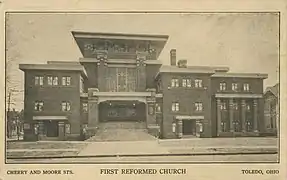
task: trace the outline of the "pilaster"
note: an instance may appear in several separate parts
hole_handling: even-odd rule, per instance
[[[216,101],[217,105],[216,103],[217,107],[217,136],[219,136],[222,131],[221,126],[221,101],[222,100],[218,99]]]
[[[58,128],[59,133],[58,131],[59,135],[59,140],[65,140],[65,123],[63,122],[59,122],[58,124],[59,130]]]
[[[246,102],[243,98],[241,101],[241,118],[242,132],[245,133],[246,131]]]
[[[253,101],[253,128],[254,132],[258,132],[258,101],[259,100],[255,99]]]
[[[183,134],[182,130],[183,128],[183,123],[181,119],[177,120],[177,136],[178,138],[182,138]]]
[[[146,64],[145,62],[148,54],[145,52],[137,52],[136,64],[137,66],[137,91],[144,91],[146,87]]]
[[[234,132],[234,123],[233,125],[234,121],[234,114],[233,103],[233,99],[229,99],[229,117],[230,123],[229,121],[230,125],[230,132]]]

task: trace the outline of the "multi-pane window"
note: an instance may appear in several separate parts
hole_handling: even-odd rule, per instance
[[[43,85],[43,78],[44,80],[43,76],[35,76],[35,85]]]
[[[80,89],[80,93],[83,93],[84,91],[84,81],[82,77],[80,79],[80,83],[79,87]]]
[[[44,102],[42,101],[36,101],[34,104],[34,110],[37,111],[43,111]]]
[[[232,89],[233,91],[237,91],[238,89],[238,84],[236,83],[232,83]]]
[[[220,85],[220,89],[221,91],[225,91],[226,89],[226,83],[225,82],[221,82]]]
[[[161,112],[161,108],[160,104],[156,103],[156,112],[159,113]]]
[[[54,76],[48,76],[48,85],[58,85],[58,77]]]
[[[191,87],[191,79],[187,79],[187,87]]]
[[[202,80],[198,79],[196,79],[195,82],[195,87],[197,88],[201,88],[202,86]]]
[[[195,105],[195,110],[198,111],[202,111],[203,109],[203,103],[201,102],[196,102]]]
[[[172,105],[172,111],[174,112],[178,112],[179,110],[179,103],[177,102],[173,102]]]
[[[240,124],[238,120],[234,120],[236,121],[233,121],[233,124],[235,132],[240,132],[241,128],[240,129]]]
[[[179,80],[177,79],[172,79],[171,82],[171,87],[179,87]]]
[[[87,103],[83,103],[82,106],[83,106],[82,109],[83,107],[83,112],[88,112],[88,104]]]
[[[244,83],[246,84],[243,84],[243,90],[245,91],[249,91],[250,89],[250,87],[248,83]]]
[[[182,79],[182,87],[186,87],[187,85],[187,79]]]
[[[62,84],[63,86],[67,86],[71,85],[71,77],[67,76],[63,76],[65,77],[62,77]]]
[[[249,111],[251,110],[250,104],[246,104],[246,110]]]
[[[224,102],[222,102],[220,106],[221,110],[226,110],[227,108],[226,107],[226,103]]]
[[[227,123],[223,121],[221,123],[221,131],[223,132],[227,132]]]
[[[183,79],[182,82],[182,87],[191,87],[191,79]]]
[[[65,101],[66,102],[62,102],[62,111],[70,111],[70,103]]]
[[[235,102],[233,105],[234,109],[237,110],[238,110],[238,103]]]

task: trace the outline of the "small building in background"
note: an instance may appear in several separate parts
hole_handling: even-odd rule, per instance
[[[277,135],[278,131],[279,123],[279,83],[277,83],[277,84],[271,87],[267,87],[265,92],[264,95],[264,118],[266,134],[269,135]]]

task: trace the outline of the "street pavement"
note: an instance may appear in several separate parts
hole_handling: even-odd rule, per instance
[[[279,158],[274,154],[278,152],[278,138],[192,138],[190,139],[176,139],[160,140],[156,139],[144,141],[132,141],[98,142],[72,142],[76,145],[71,146],[74,151],[78,150],[79,153],[71,155],[71,153],[66,154],[66,158],[60,158],[65,156],[64,152],[60,155],[54,155],[46,158],[52,159],[55,158],[55,161],[66,162],[73,160],[82,162],[114,161],[174,161],[185,161],[183,160],[194,162],[199,161],[243,161],[248,162],[253,160],[246,157],[255,157],[254,161],[270,161],[275,162]],[[35,150],[35,155],[45,158],[45,154],[55,154],[56,149],[51,149],[51,153],[48,149],[35,149],[29,151],[30,158],[24,162],[34,161],[31,156]],[[8,153],[15,151],[19,154],[20,150],[25,151],[25,149],[17,149],[19,150],[7,149]],[[75,149],[77,143],[81,144],[80,149]],[[8,161],[21,161],[21,159],[12,159]],[[70,143],[66,141],[58,142],[59,144]],[[38,159],[39,162],[46,161],[45,159]],[[24,158],[20,156],[19,158]]]
[[[67,158],[62,158],[40,159],[8,159],[6,163],[24,163],[22,162],[29,163],[100,163],[132,163],[136,164],[143,163],[149,163],[147,164],[154,163],[212,163],[241,163],[246,162],[250,163],[269,162],[278,162],[278,154],[255,154],[249,155],[243,154],[245,155],[213,155],[191,156],[156,156],[134,157],[89,157]]]

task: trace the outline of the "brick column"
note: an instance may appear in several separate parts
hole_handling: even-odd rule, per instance
[[[156,101],[155,96],[155,89],[148,89],[145,91],[151,92],[151,97],[147,97],[146,100],[147,101],[146,106],[147,118],[146,123],[147,121],[147,127],[156,125],[156,120],[155,105]]]
[[[97,77],[98,79],[98,89],[101,91],[106,91],[106,80],[105,76],[106,78],[107,68],[107,64],[108,52],[105,50],[98,50],[94,53],[96,53],[96,58],[99,62],[97,63],[98,71]]]
[[[38,131],[39,135],[38,133],[39,139],[39,140],[44,139],[45,139],[46,135],[45,133],[44,122],[43,121],[39,121],[38,124],[39,128],[38,126]]]
[[[222,131],[221,126],[221,100],[219,99],[216,100],[217,104],[217,135],[219,136]]]
[[[182,132],[183,124],[181,119],[179,120],[177,120],[177,136],[178,138],[182,138],[183,134]]]
[[[241,101],[241,120],[242,132],[245,133],[246,131],[246,102],[243,98]]]
[[[59,136],[59,140],[64,140],[65,138],[65,123],[63,122],[59,122],[58,125],[59,129],[58,130]]]
[[[233,125],[234,120],[234,116],[233,103],[233,99],[229,99],[229,113],[230,127],[230,132],[234,132],[234,123]]]
[[[254,99],[253,104],[253,126],[254,132],[258,132],[258,100],[256,99]]]
[[[143,52],[137,52],[137,60],[136,58],[137,65],[137,69],[136,67],[137,72],[136,77],[137,75],[137,86],[136,90],[140,92],[145,90],[146,88],[146,65],[145,61],[147,56],[147,53]]]

